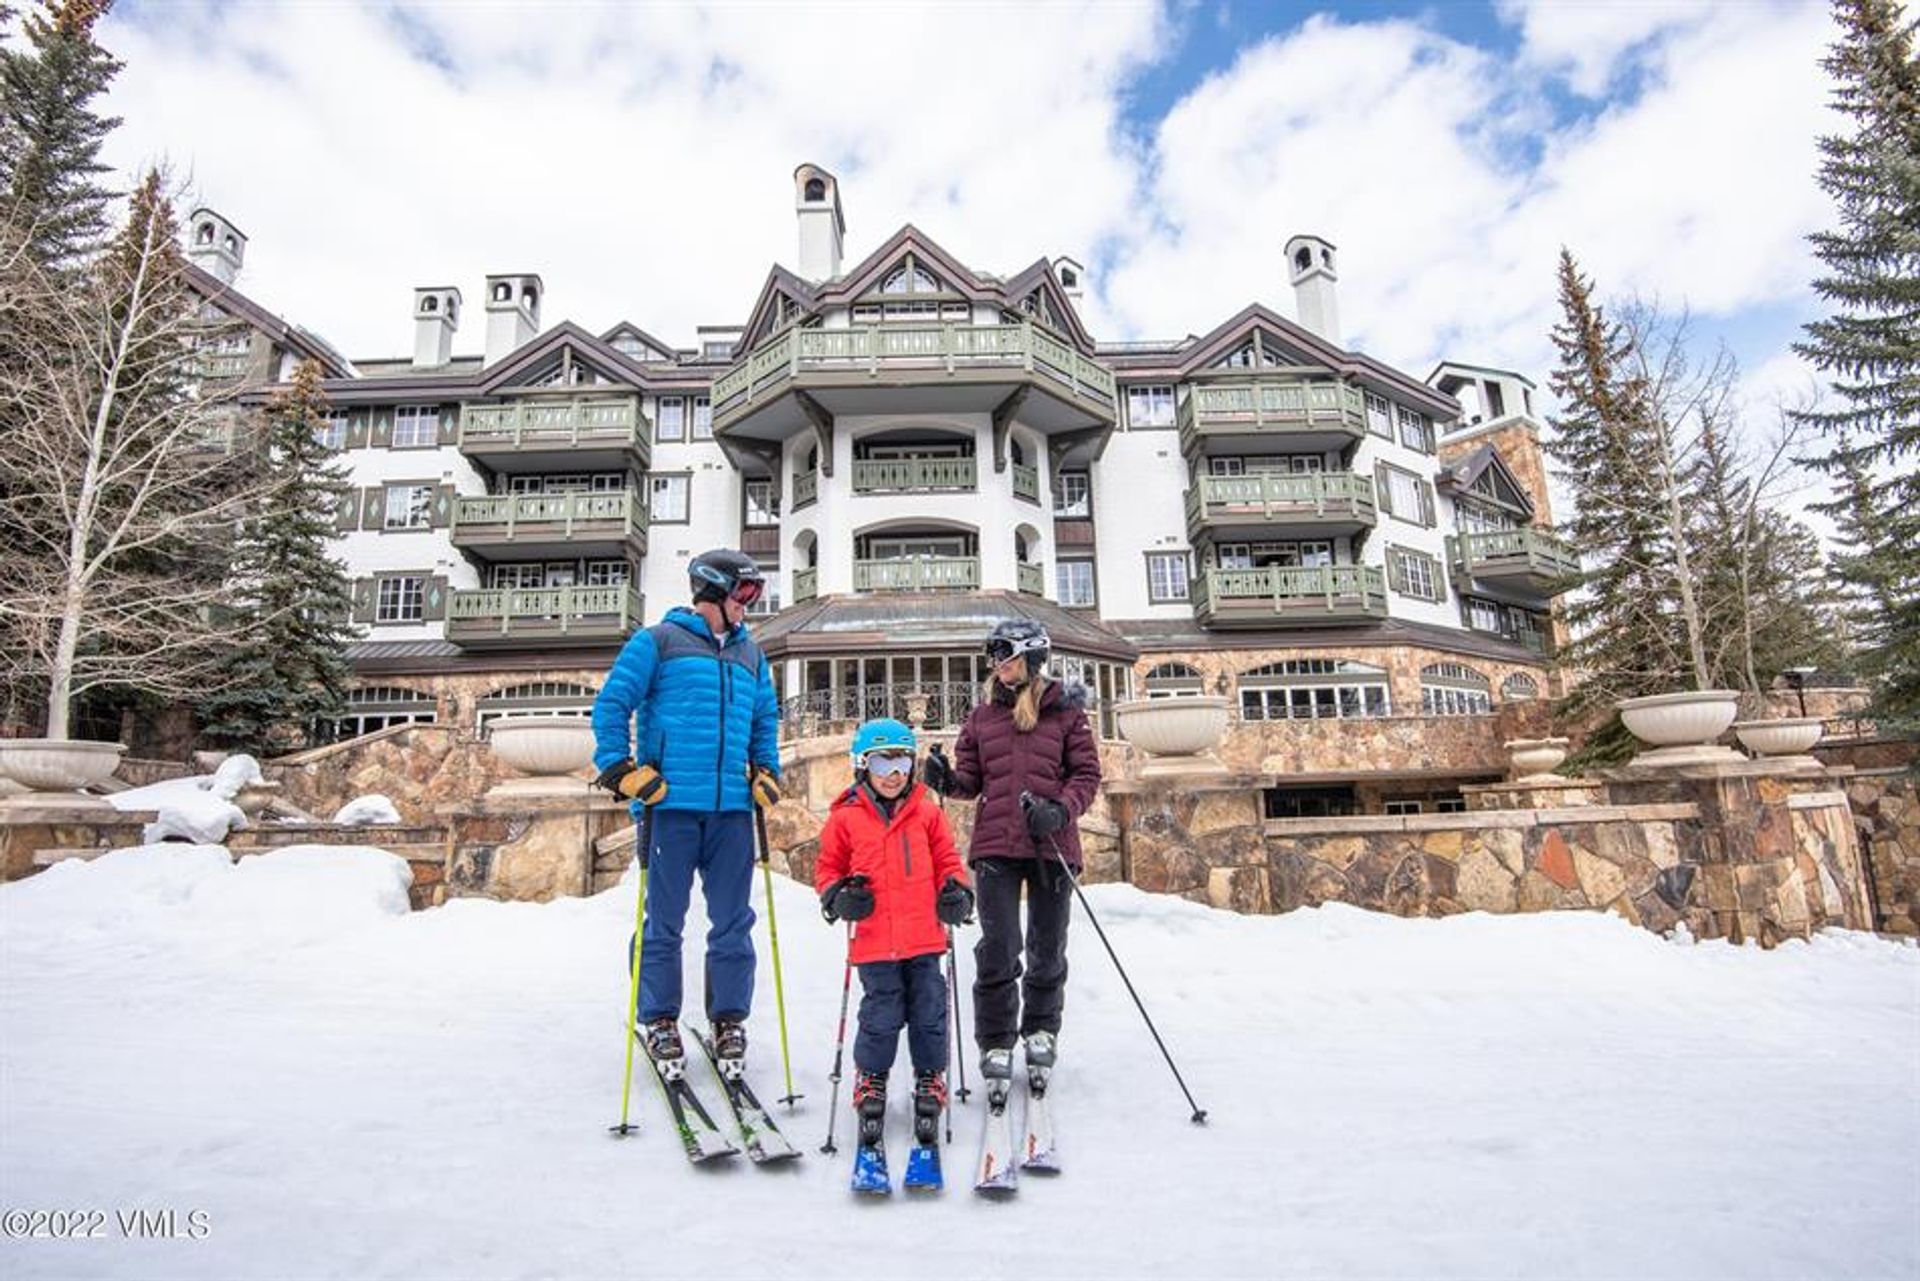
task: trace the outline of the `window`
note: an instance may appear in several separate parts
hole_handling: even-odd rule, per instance
[[[389,485],[385,492],[385,509],[383,527],[388,530],[407,529],[424,529],[430,527],[434,492],[433,485]]]
[[[1445,597],[1439,562],[1430,555],[1404,547],[1390,546],[1387,550],[1387,564],[1389,584],[1392,590],[1401,594],[1427,601],[1443,601]]]
[[[653,524],[687,523],[690,518],[690,474],[659,475],[650,478],[650,519]]]
[[[1518,528],[1518,523],[1513,515],[1500,509],[1466,499],[1457,499],[1455,506],[1457,527],[1464,533],[1504,532]]]
[[[1129,427],[1171,427],[1175,421],[1174,388],[1169,385],[1148,386],[1135,386],[1127,388],[1127,414]]]
[[[590,587],[615,587],[628,585],[630,578],[629,565],[623,560],[590,560],[584,564],[583,585]]]
[[[381,578],[378,582],[375,622],[383,624],[418,622],[424,619],[424,577],[410,575]]]
[[[1189,598],[1189,562],[1186,552],[1150,553],[1146,557],[1149,580],[1149,600],[1154,603],[1186,603]]]
[[[1369,430],[1372,434],[1392,439],[1393,429],[1390,403],[1384,398],[1368,392],[1365,396],[1366,415]]]
[[[761,526],[776,525],[779,519],[777,483],[771,479],[762,478],[745,480],[745,525],[750,526]]]
[[[808,202],[825,201],[825,181],[817,177],[810,177],[804,183],[804,199]]]
[[[438,441],[439,412],[436,406],[400,406],[394,412],[391,446],[395,448],[416,448],[436,445]]]
[[[711,440],[713,434],[710,402],[707,396],[693,398],[692,431],[692,440]]]
[[[884,294],[923,293],[939,293],[941,286],[935,278],[916,265],[910,263],[889,274],[882,283],[880,291]]]
[[[1411,523],[1430,526],[1434,525],[1433,500],[1429,487],[1411,472],[1386,464],[1380,464],[1376,470],[1379,503],[1392,517]]]
[[[685,401],[679,397],[662,397],[658,403],[656,439],[662,442],[677,442],[683,440],[685,435]]]
[[[1061,560],[1056,563],[1056,594],[1059,605],[1070,607],[1090,607],[1096,603],[1094,569],[1092,560]]]
[[[1422,669],[1422,714],[1430,716],[1461,716],[1491,713],[1490,682],[1486,676],[1473,669],[1459,663],[1436,663]]]
[[[1498,634],[1503,631],[1504,611],[1495,603],[1479,598],[1467,598],[1467,614],[1469,627],[1475,630]]]
[[[1462,813],[1467,812],[1467,804],[1463,797],[1441,797],[1435,801],[1435,812],[1444,814],[1449,813]]]
[[[1529,701],[1538,697],[1538,685],[1532,677],[1524,673],[1516,672],[1509,675],[1503,682],[1501,688],[1502,701],[1512,702]]]
[[[1311,788],[1290,787],[1265,789],[1263,794],[1265,818],[1273,819],[1344,817],[1358,813],[1352,786],[1337,787]]]
[[[1054,515],[1058,518],[1086,518],[1091,516],[1090,499],[1090,479],[1087,472],[1061,472],[1054,477]]]
[[[1148,671],[1145,678],[1148,699],[1172,697],[1198,696],[1204,694],[1204,678],[1199,670],[1183,662],[1171,661],[1157,665]]]
[[[1401,443],[1406,446],[1431,455],[1435,449],[1432,423],[1426,416],[1402,407],[1396,407]]]
[[[701,353],[703,359],[718,360],[731,359],[735,349],[735,343],[731,340],[717,340],[709,339],[702,342]]]
[[[1241,716],[1248,721],[1296,719],[1352,719],[1390,716],[1391,703],[1386,669],[1352,660],[1318,658],[1286,660],[1245,672],[1239,680]]]
[[[349,416],[346,411],[335,410],[325,414],[315,430],[315,440],[321,448],[334,452],[344,451],[348,438]]]
[[[1396,816],[1419,815],[1423,812],[1422,802],[1417,800],[1388,800],[1383,803],[1383,812],[1388,816]]]
[[[597,691],[590,687],[565,682],[535,682],[504,689],[479,699],[477,705],[477,724],[483,730],[500,720],[534,716],[590,717]]]
[[[1489,381],[1484,386],[1487,412],[1489,417],[1496,419],[1505,416],[1504,395],[1499,384]]]
[[[346,704],[346,716],[333,722],[331,726],[335,740],[356,737],[396,725],[415,723],[433,724],[437,718],[437,704],[432,696],[397,687],[368,687],[349,693]]]

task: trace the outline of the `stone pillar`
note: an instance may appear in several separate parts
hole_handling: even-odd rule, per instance
[[[1118,821],[1120,866],[1130,883],[1148,891],[1178,894],[1197,902],[1247,913],[1271,913],[1273,901],[1265,842],[1262,790],[1266,781],[1256,776],[1204,774],[1116,780],[1106,786],[1109,804]]]
[[[631,823],[625,801],[596,793],[547,797],[527,796],[487,797],[437,811],[452,827],[452,846],[445,883],[448,896],[544,902],[555,898],[588,895],[595,891],[594,865],[596,844]]]
[[[104,805],[65,805],[56,794],[39,803],[21,795],[0,808],[0,881],[18,880],[64,858],[87,858],[116,849],[142,845],[144,826],[158,819],[157,813],[144,811],[123,812]]]

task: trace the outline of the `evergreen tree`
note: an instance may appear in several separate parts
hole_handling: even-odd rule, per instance
[[[1835,80],[1834,107],[1849,120],[1850,131],[1822,137],[1819,182],[1834,201],[1838,227],[1810,238],[1825,270],[1814,287],[1834,310],[1808,326],[1796,350],[1827,376],[1836,401],[1800,416],[1825,434],[1832,447],[1813,462],[1838,480],[1835,498],[1823,508],[1838,519],[1848,544],[1833,563],[1855,598],[1868,605],[1855,619],[1863,667],[1880,681],[1874,712],[1895,723],[1920,723],[1920,472],[1920,66],[1915,47],[1916,20],[1904,17],[1900,0],[1834,0],[1834,14],[1841,31],[1823,64]]]
[[[289,387],[267,405],[264,451],[265,482],[240,525],[232,561],[237,601],[232,623],[232,646],[220,692],[200,705],[207,736],[226,745],[261,755],[297,747],[313,723],[342,716],[351,674],[344,648],[351,639],[350,591],[343,567],[328,554],[336,509],[347,492],[345,472],[320,439],[327,409],[318,364],[307,360],[298,367]]]
[[[0,48],[0,193],[13,217],[28,228],[34,254],[52,268],[74,268],[103,238],[109,226],[107,206],[113,194],[99,181],[109,168],[98,158],[102,141],[121,122],[95,113],[92,102],[104,92],[122,64],[95,42],[94,29],[109,8],[112,0],[41,0],[40,8],[26,18],[24,48]]]

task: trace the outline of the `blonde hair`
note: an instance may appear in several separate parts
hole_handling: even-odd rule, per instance
[[[1031,677],[1024,685],[1020,686],[1013,705],[1012,714],[1016,730],[1023,733],[1032,731],[1038,723],[1042,700],[1049,678],[1042,672]],[[996,693],[1002,686],[996,674],[990,674],[986,681],[983,695],[984,701],[993,702]]]

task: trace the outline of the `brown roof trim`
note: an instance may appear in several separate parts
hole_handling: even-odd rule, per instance
[[[278,342],[319,363],[330,378],[347,375],[350,366],[345,359],[324,342],[270,312],[237,289],[190,262],[182,263],[188,286],[206,301],[238,317]]]
[[[1484,443],[1463,459],[1441,468],[1436,483],[1437,488],[1450,494],[1465,494],[1490,467],[1498,470],[1520,498],[1522,509],[1530,520],[1536,511],[1532,497],[1520,482],[1494,444]]]
[[[647,331],[628,321],[621,321],[599,336],[601,341],[611,345],[615,338],[623,334],[631,334],[641,339],[651,348],[665,354],[670,358],[675,356],[678,350],[674,345],[659,339]]]
[[[1105,625],[1135,643],[1143,656],[1196,650],[1223,651],[1269,649],[1349,649],[1412,646],[1541,668],[1548,666],[1547,658],[1521,646],[1488,635],[1404,620],[1391,620],[1367,626],[1260,630],[1211,631],[1200,628],[1197,622],[1150,620],[1105,620]]]
[[[773,299],[781,294],[791,296],[809,316],[818,312],[817,293],[813,286],[777,262],[771,267],[745,325],[736,354],[749,350],[759,342],[777,321],[777,313],[772,310]]]
[[[570,320],[562,322],[485,369],[475,384],[475,390],[484,395],[510,383],[515,376],[522,374],[563,346],[574,345],[586,351],[610,367],[607,372],[625,374],[635,388],[649,389],[652,377],[645,366],[615,349],[602,339]]]
[[[849,272],[818,290],[817,299],[821,304],[849,302],[877,280],[883,269],[891,265],[893,260],[910,249],[925,256],[942,269],[959,292],[976,301],[1004,300],[993,287],[982,281],[974,272],[912,224],[904,225]]]

